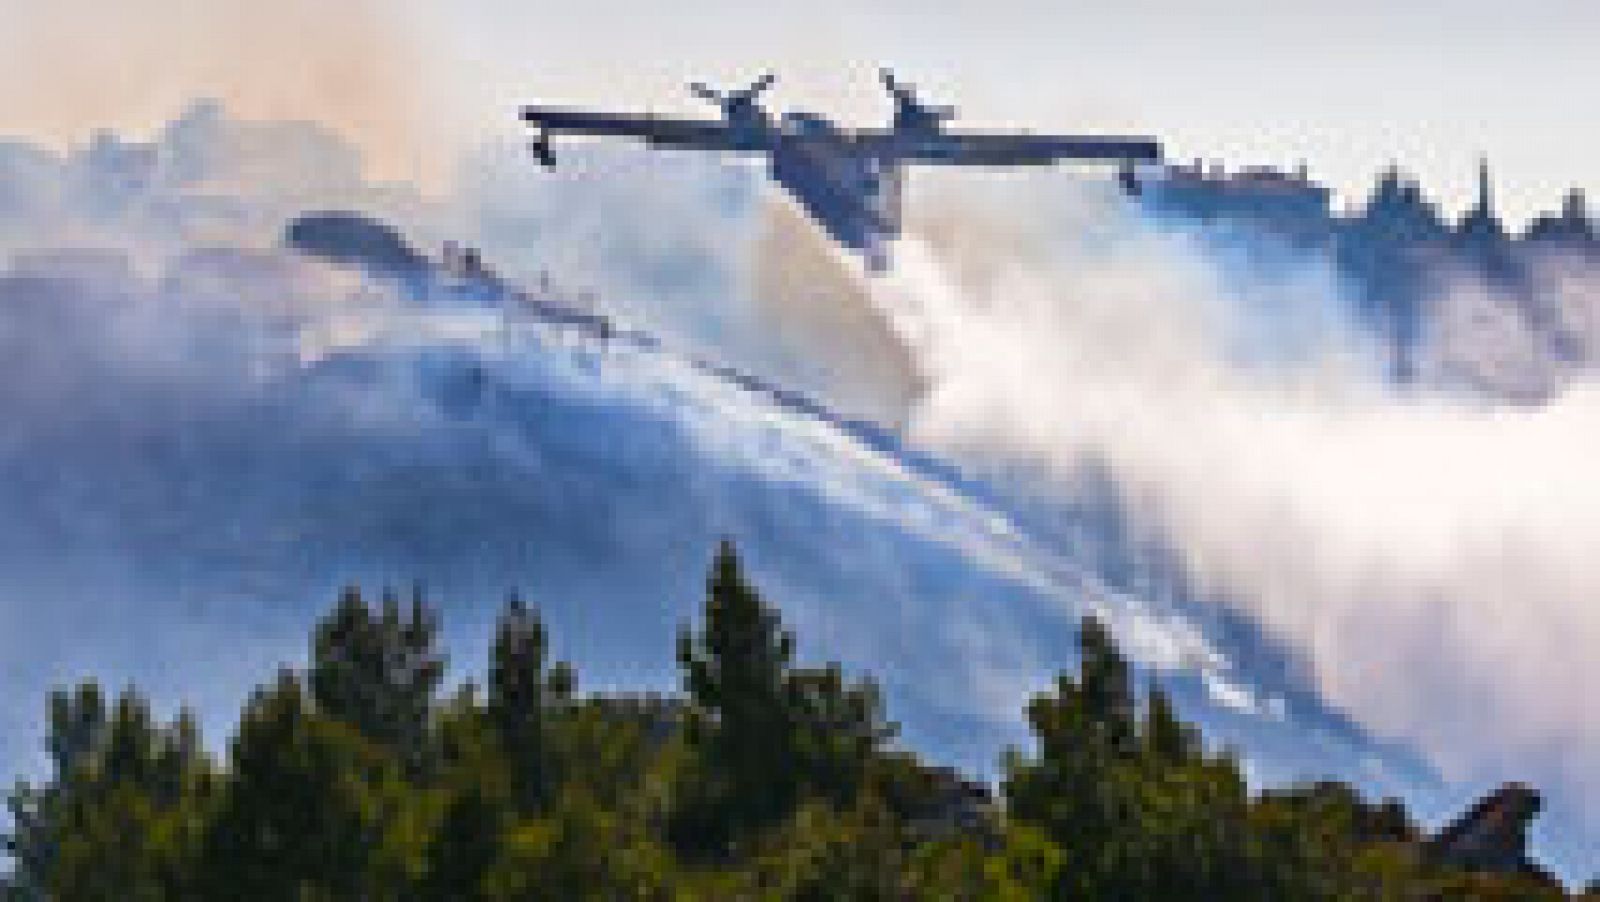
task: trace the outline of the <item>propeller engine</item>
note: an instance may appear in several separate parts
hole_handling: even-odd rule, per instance
[[[957,115],[956,107],[949,105],[932,105],[924,103],[918,96],[915,85],[899,81],[890,69],[884,68],[879,71],[882,84],[895,100],[894,128],[903,131],[938,131],[944,123]]]
[[[694,96],[718,107],[730,122],[765,120],[766,116],[759,103],[760,98],[777,80],[775,74],[769,72],[741,90],[720,90],[712,88],[701,82],[692,82],[688,88]]]

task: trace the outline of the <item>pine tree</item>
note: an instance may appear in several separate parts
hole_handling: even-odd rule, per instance
[[[841,808],[852,805],[863,786],[870,761],[893,731],[883,720],[877,690],[869,683],[847,685],[837,665],[812,670],[793,667],[794,637],[744,576],[736,551],[726,540],[720,545],[711,568],[702,628],[698,634],[686,630],[680,635],[679,658],[691,702],[684,735],[697,760],[692,799],[674,826],[681,847],[724,855],[736,841],[751,841],[756,834],[792,815],[807,796],[817,795]]]
[[[1137,712],[1130,666],[1115,644],[1109,630],[1095,617],[1087,617],[1082,621],[1080,629],[1080,673],[1077,690],[1085,722],[1096,735],[1096,739],[1107,752],[1122,754],[1131,750],[1137,728]]]
[[[430,831],[423,853],[423,873],[415,888],[415,898],[469,901],[488,897],[488,877],[503,852],[503,837],[516,821],[511,772],[500,742],[472,685],[468,685],[447,705],[440,718],[440,763],[436,791],[443,795],[442,810]]]
[[[386,593],[378,611],[369,607],[357,589],[346,589],[332,614],[319,624],[314,635],[309,685],[319,713],[350,726],[369,740],[395,751],[411,773],[421,770],[428,760],[429,714],[444,673],[444,658],[436,648],[438,620],[417,591],[404,612],[396,595]]]
[[[1130,669],[1113,642],[1108,630],[1094,618],[1085,618],[1079,633],[1080,673],[1059,675],[1054,692],[1038,695],[1029,702],[1025,715],[1037,738],[1037,756],[1029,760],[1014,751],[1007,756],[1005,790],[1011,812],[1021,823],[1039,828],[1064,851],[1067,860],[1053,894],[1091,898],[1135,898],[1136,848],[1141,844],[1139,816],[1141,808],[1138,727]]]
[[[1029,761],[1013,751],[1008,757],[1005,790],[1012,812],[1027,822],[1038,824],[1053,836],[1083,835],[1109,837],[1128,804],[1119,797],[1118,763],[1126,763],[1136,751],[1133,743],[1136,728],[1129,668],[1101,623],[1086,617],[1080,631],[1080,675],[1059,674],[1054,692],[1038,695],[1027,704],[1026,717],[1037,739],[1037,757]]]
[[[568,703],[575,688],[572,670],[565,664],[548,665],[548,641],[542,621],[518,597],[512,597],[499,620],[491,653],[489,688],[487,707],[489,719],[499,735],[512,770],[517,801],[524,811],[532,811],[549,802],[558,779],[551,739],[552,721]]]
[[[1090,618],[1080,632],[1080,673],[1060,675],[1054,692],[1034,697],[1026,714],[1039,740],[1036,758],[1008,755],[1005,789],[1011,815],[1021,824],[1039,829],[1064,852],[1065,861],[1051,894],[1057,897],[1138,900],[1156,898],[1177,900],[1307,898],[1305,884],[1282,880],[1284,873],[1262,867],[1248,818],[1249,799],[1237,762],[1227,755],[1207,756],[1197,732],[1179,719],[1166,693],[1154,688],[1147,696],[1143,718],[1132,691],[1131,670],[1103,625]]]
[[[787,679],[787,702],[794,718],[797,774],[808,794],[819,796],[841,810],[855,805],[861,793],[867,790],[870,773],[886,742],[897,732],[884,718],[881,696],[874,682],[847,683],[839,665],[831,664],[824,667],[792,670]]]
[[[108,713],[97,685],[85,684],[73,693],[59,692],[52,694],[49,747],[57,769],[50,784],[13,795],[14,832],[8,843],[18,863],[12,893],[21,898],[158,900],[183,896],[199,839],[197,827],[212,784],[212,770],[199,747],[198,733],[187,713],[171,726],[156,724],[146,700],[132,689],[120,694]]]
[[[298,676],[287,671],[247,704],[230,751],[230,778],[208,826],[199,877],[204,897],[258,900],[301,898],[374,898],[377,857],[388,829],[400,823],[397,801],[407,792],[399,763],[391,751],[368,740],[349,725],[323,716],[310,704]]]
[[[708,582],[703,624],[700,633],[681,632],[678,655],[691,705],[686,724],[686,738],[698,757],[693,796],[674,827],[680,844],[691,850],[724,855],[732,842],[776,822],[796,807],[799,791],[793,715],[787,696],[787,681],[794,648],[793,636],[782,627],[778,612],[765,603],[744,577],[733,544],[724,541],[718,549]]]
[[[1202,752],[1198,731],[1179,718],[1170,698],[1162,688],[1152,685],[1147,693],[1143,743],[1146,753],[1156,764],[1166,766],[1180,766],[1195,761]]]
[[[22,898],[45,898],[51,874],[58,857],[63,812],[74,793],[89,779],[93,762],[103,748],[109,721],[103,694],[98,684],[91,681],[81,684],[75,691],[55,690],[50,693],[47,706],[48,724],[46,742],[53,776],[44,787],[21,783],[7,796],[7,808],[12,820],[11,832],[4,838],[4,849],[13,859],[12,893]]]
[[[49,731],[47,745],[56,773],[60,776],[67,777],[78,772],[103,747],[109,724],[108,711],[99,685],[91,681],[82,684],[72,694],[62,690],[52,691],[49,700]]]

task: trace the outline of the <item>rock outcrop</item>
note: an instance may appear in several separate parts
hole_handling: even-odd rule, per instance
[[[1527,850],[1529,827],[1543,806],[1543,800],[1537,791],[1521,783],[1508,783],[1478,802],[1426,842],[1425,853],[1434,864],[1458,870],[1498,875],[1527,877],[1558,886],[1559,882],[1549,872],[1530,858]]]

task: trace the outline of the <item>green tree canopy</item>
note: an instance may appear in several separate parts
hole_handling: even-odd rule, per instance
[[[376,609],[368,605],[356,588],[345,589],[332,613],[316,627],[308,683],[319,713],[349,726],[369,740],[394,750],[411,770],[427,763],[429,716],[444,674],[444,658],[437,648],[438,616],[424,603],[420,591],[414,593],[409,605],[403,606],[396,595],[387,592]]]
[[[40,786],[21,784],[8,797],[11,876],[0,880],[0,898],[24,900],[514,900],[533,899],[1278,900],[1563,898],[1561,887],[1535,873],[1474,873],[1426,853],[1422,835],[1398,801],[1369,802],[1345,783],[1323,782],[1249,793],[1234,755],[1210,746],[1158,684],[1136,691],[1135,671],[1103,623],[1084,620],[1077,664],[1025,706],[1034,743],[1003,758],[1005,806],[995,805],[984,786],[889,743],[894,733],[873,682],[849,679],[838,665],[803,667],[778,611],[750,585],[732,545],[723,543],[713,560],[698,628],[681,631],[678,652],[686,691],[676,696],[578,695],[571,668],[550,661],[550,642],[536,613],[514,598],[495,624],[484,690],[469,681],[441,699],[444,658],[436,648],[437,620],[418,598],[405,608],[390,594],[374,609],[350,589],[315,630],[309,668],[283,671],[245,703],[223,762],[210,759],[188,712],[164,723],[133,689],[110,699],[93,682],[50,694],[46,743],[52,772]]]
[[[550,802],[556,781],[557,756],[552,747],[553,719],[560,717],[569,705],[576,686],[572,669],[564,663],[549,665],[547,635],[539,617],[514,595],[499,618],[491,651],[487,714],[501,741],[513,775],[513,784],[519,804],[530,812]]]

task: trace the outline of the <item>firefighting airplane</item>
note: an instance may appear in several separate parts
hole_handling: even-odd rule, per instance
[[[535,131],[532,152],[547,169],[556,166],[551,137],[558,133],[639,138],[651,146],[768,155],[773,178],[789,192],[832,239],[863,256],[870,272],[883,272],[890,264],[889,246],[900,233],[904,164],[998,167],[1047,165],[1067,161],[1136,165],[1161,161],[1161,143],[1148,137],[1077,136],[947,131],[943,126],[957,115],[953,107],[924,104],[912,86],[901,82],[886,68],[880,78],[896,104],[893,122],[888,129],[846,129],[817,114],[794,111],[776,119],[761,106],[760,98],[777,80],[770,72],[741,90],[719,91],[697,82],[689,86],[692,94],[720,108],[721,120],[687,119],[644,114],[612,114],[549,106],[524,106],[521,118]]]

